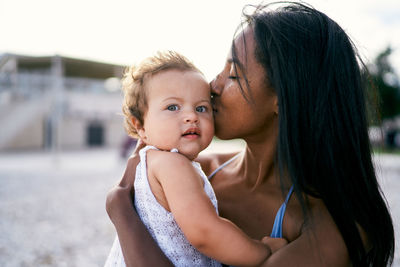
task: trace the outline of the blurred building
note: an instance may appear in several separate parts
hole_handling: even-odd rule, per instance
[[[123,130],[121,111],[122,95],[120,91],[120,79],[124,70],[124,66],[58,56],[37,57],[12,54],[2,54],[0,60],[0,150],[33,149],[80,149],[95,146],[119,146],[126,135]]]

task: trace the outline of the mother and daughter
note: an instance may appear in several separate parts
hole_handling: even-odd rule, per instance
[[[352,42],[340,26],[324,14],[304,4],[288,3],[271,10],[272,5],[258,6],[252,14],[244,13],[245,22],[233,41],[224,69],[211,83],[211,98],[209,86],[200,71],[184,57],[175,52],[161,53],[149,58],[125,75],[123,109],[128,133],[139,137],[146,146],[128,160],[126,171],[120,183],[108,193],[106,205],[107,211],[117,231],[117,236],[105,266],[218,266],[222,264],[241,266],[386,266],[391,264],[394,251],[394,234],[392,222],[384,197],[378,185],[372,161],[367,127],[365,87],[360,70],[363,65]],[[197,155],[211,143],[215,125],[215,136],[224,140],[240,138],[247,143],[240,153]]]

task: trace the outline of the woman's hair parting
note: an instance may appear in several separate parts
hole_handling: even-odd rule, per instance
[[[360,69],[365,67],[349,37],[339,25],[323,13],[303,3],[279,3],[256,6],[251,14],[244,8],[245,25],[253,28],[255,43],[255,57],[265,70],[267,87],[272,89],[278,97],[278,106],[279,133],[276,158],[280,180],[285,176],[290,178],[308,223],[313,223],[307,213],[308,201],[304,193],[322,199],[336,224],[346,244],[353,266],[386,266],[393,261],[394,249],[394,233],[392,220],[384,197],[378,184],[371,156],[366,107],[366,87]],[[365,248],[359,231],[360,227],[364,230],[371,248]],[[236,48],[233,41],[232,56],[236,61]],[[276,4],[277,8],[270,8]]]
[[[147,107],[146,92],[146,81],[158,73],[169,70],[192,71],[201,73],[201,71],[190,61],[185,57],[177,52],[173,51],[164,51],[166,52],[159,51],[154,55],[143,60],[140,64],[129,67],[125,72],[122,81],[122,89],[124,96],[122,108],[124,119],[124,124],[126,132],[133,137],[137,137],[137,132],[133,124],[132,119],[135,118],[143,125],[144,121],[143,120]]]

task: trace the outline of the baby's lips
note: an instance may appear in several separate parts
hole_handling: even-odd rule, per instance
[[[184,135],[193,134],[200,135],[200,131],[199,128],[195,127],[192,127],[188,129],[182,134]]]

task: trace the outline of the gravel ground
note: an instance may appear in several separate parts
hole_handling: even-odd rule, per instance
[[[0,267],[29,266],[56,266],[81,267],[102,266],[110,249],[115,233],[104,208],[105,196],[109,188],[121,177],[126,162],[119,159],[117,150],[104,149],[66,152],[56,157],[47,152],[29,152],[7,153],[0,154]],[[390,206],[396,229],[397,241],[400,237],[400,156],[379,155],[376,159],[381,184]],[[400,251],[398,247],[395,256],[395,262],[393,266],[400,267]],[[208,150],[225,148],[220,145],[214,145]],[[237,148],[237,144],[227,149]]]

